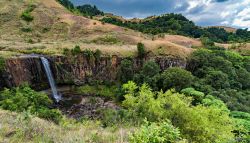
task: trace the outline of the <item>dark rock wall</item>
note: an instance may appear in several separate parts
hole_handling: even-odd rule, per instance
[[[54,56],[52,57],[47,57],[50,63],[55,79],[58,84],[75,84],[80,85],[89,82],[93,80],[104,81],[114,81],[118,79],[119,66],[122,60],[122,58],[116,56],[108,57],[102,57],[98,60],[93,59],[83,56],[79,56],[74,58],[70,58],[65,56]],[[39,57],[29,57],[25,57],[13,58],[6,60],[6,66],[5,71],[1,74],[0,79],[0,88],[5,86],[10,87],[18,86],[24,83],[30,84],[33,88],[38,89],[44,89],[48,87],[48,83],[44,69]],[[186,61],[181,59],[176,58],[160,57],[152,57],[141,60],[137,58],[133,59],[133,64],[134,70],[139,70],[142,66],[145,61],[151,60],[155,60],[160,66],[162,70],[164,70],[170,67],[176,66],[184,68],[186,67]]]

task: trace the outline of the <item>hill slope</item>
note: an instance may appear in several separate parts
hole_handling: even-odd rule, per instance
[[[151,51],[152,55],[162,55],[184,57],[184,58],[192,51],[189,47],[167,39],[155,39],[150,36],[124,28],[110,24],[105,24],[99,21],[98,21],[75,15],[70,12],[54,0],[36,0],[32,1],[26,0],[22,1],[16,0],[8,1],[10,0],[4,0],[0,2],[0,33],[1,31],[0,49],[2,54],[11,55],[19,53],[31,53],[60,54],[63,48],[71,48],[78,44],[83,48],[100,49],[105,54],[114,54],[122,56],[131,56],[136,55],[136,45],[139,41],[145,43],[146,48]],[[35,8],[29,13],[33,18],[33,20],[29,22],[22,19],[21,15],[31,6]],[[159,47],[161,47],[160,53],[159,51]],[[193,39],[189,38],[191,42]]]

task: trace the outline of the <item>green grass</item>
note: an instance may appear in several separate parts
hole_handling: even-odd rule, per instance
[[[89,85],[85,85],[77,88],[77,92],[82,93],[80,94],[94,95],[103,97],[110,98],[114,99],[116,94],[117,88],[116,86],[109,86],[111,87],[104,85],[91,86]]]
[[[9,112],[4,110],[0,110],[0,142],[7,142],[30,143],[37,143],[46,142],[60,143],[64,142],[69,143],[83,143],[87,142],[106,143],[112,143],[121,142],[119,143],[127,142],[128,138],[128,133],[131,129],[123,128],[121,127],[117,129],[112,128],[102,128],[100,122],[91,120],[85,120],[81,122],[77,122],[69,119],[65,119],[58,125],[55,124],[30,115],[26,112],[18,114],[13,112]]]

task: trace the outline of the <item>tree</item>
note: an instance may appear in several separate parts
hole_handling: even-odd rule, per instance
[[[193,81],[194,77],[191,72],[185,70],[181,68],[175,67],[165,70],[161,75],[161,78],[163,82],[162,85],[164,91],[168,90],[166,89],[174,88],[178,91],[180,91],[180,90],[191,86],[191,84]]]
[[[76,7],[82,15],[87,16],[92,16],[90,17],[100,15],[104,15],[104,12],[100,11],[94,4],[94,6],[87,4],[79,6]]]
[[[145,47],[143,43],[138,43],[137,45],[138,57],[140,58],[144,58],[146,54]]]
[[[121,61],[120,70],[120,80],[124,83],[125,83],[133,79],[134,72],[133,71],[133,65],[132,61],[128,59],[125,59]]]
[[[139,72],[141,73],[135,74],[134,78],[133,78],[136,83],[140,85],[144,84],[142,83],[147,83],[149,86],[155,90],[159,89],[158,88],[158,87],[157,83],[160,78],[160,68],[158,64],[153,61],[150,61],[146,62],[143,66],[142,70]]]
[[[0,74],[3,69],[4,69],[5,65],[5,59],[4,58],[0,56]]]
[[[216,89],[223,89],[229,87],[230,87],[228,76],[228,75],[220,71],[212,70],[213,71],[209,71],[205,78],[206,83],[210,85]]]
[[[214,46],[215,45],[213,41],[207,37],[201,37],[201,41],[203,45],[203,46],[207,47],[208,46]]]
[[[242,68],[238,68],[240,69],[237,69],[236,74],[237,72],[237,80],[240,84],[241,82],[242,88],[243,89],[250,89],[250,71],[249,73],[246,69]]]
[[[70,10],[73,10],[74,8],[74,7],[73,3],[69,0],[57,0],[58,2],[66,8]]]

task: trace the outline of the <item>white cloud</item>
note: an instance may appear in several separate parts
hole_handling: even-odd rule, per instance
[[[106,12],[111,12],[115,14],[123,16],[127,18],[138,17],[142,18],[147,17],[151,15],[159,15],[165,13],[181,13],[189,19],[193,21],[197,24],[203,26],[210,26],[217,25],[232,26],[238,28],[250,28],[250,0],[70,0],[77,4],[82,4],[86,3],[93,4],[97,5],[100,9]]]

